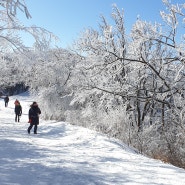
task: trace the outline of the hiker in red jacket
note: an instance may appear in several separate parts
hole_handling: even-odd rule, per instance
[[[22,114],[22,106],[19,104],[21,103],[15,105],[15,122],[19,122],[20,121],[20,117]]]

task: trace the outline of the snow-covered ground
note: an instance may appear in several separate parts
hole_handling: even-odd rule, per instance
[[[81,127],[73,126],[63,122],[47,121],[41,120],[38,130],[38,135],[31,134],[27,135],[28,119],[27,113],[28,113],[29,106],[34,99],[24,94],[18,96],[10,97],[9,106],[5,109],[3,99],[0,100],[0,185],[185,185],[185,170],[161,162],[156,160],[150,159],[139,154],[137,154],[126,146],[113,139],[110,139],[102,135],[90,130]],[[17,97],[19,99],[23,108],[23,113],[20,123],[14,123],[14,102]]]

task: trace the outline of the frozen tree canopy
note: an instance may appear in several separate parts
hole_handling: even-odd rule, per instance
[[[25,0],[0,0],[0,6],[4,7],[9,17],[11,17],[11,18],[16,16],[17,14],[17,10],[19,10],[23,12],[27,18],[31,18],[31,17],[30,13],[29,13],[24,1]]]

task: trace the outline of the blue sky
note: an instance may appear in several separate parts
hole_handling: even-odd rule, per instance
[[[88,27],[98,28],[98,24],[101,20],[100,19],[100,15],[104,15],[108,20],[111,20],[112,4],[116,4],[119,9],[123,9],[125,13],[125,25],[128,32],[135,21],[136,21],[137,15],[139,15],[141,19],[153,22],[161,22],[159,12],[160,10],[164,10],[165,8],[161,0],[51,0],[25,0],[26,4],[32,16],[32,19],[27,20],[22,16],[20,17],[22,21],[25,25],[36,25],[44,28],[52,32],[60,38],[60,46],[64,47],[64,48],[71,44],[78,36],[81,31]],[[181,4],[184,3],[184,0],[171,0],[171,2],[175,4],[177,3]]]

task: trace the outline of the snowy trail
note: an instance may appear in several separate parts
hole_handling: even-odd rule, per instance
[[[19,96],[10,97],[10,102],[8,107],[4,109],[4,104],[3,100],[0,100],[0,122],[1,126],[0,139],[0,185],[185,185],[185,170],[154,160],[145,157],[135,153],[124,145],[119,144],[116,140],[108,138],[91,130],[75,126],[69,125],[63,122],[45,121],[41,120],[38,130],[39,135],[27,134],[28,121],[27,114],[30,105],[33,100],[32,98],[23,94]],[[19,99],[23,108],[23,113],[20,123],[14,123],[14,102],[17,97]]]

